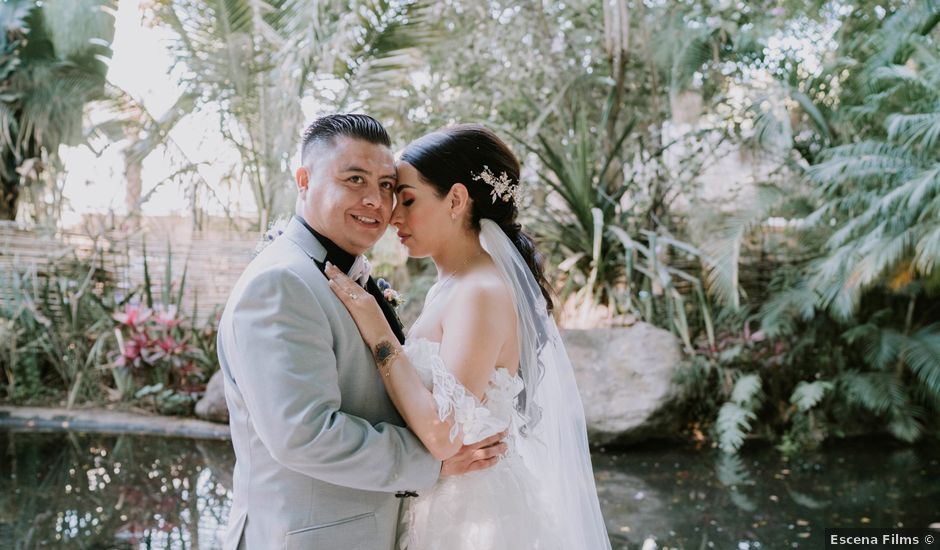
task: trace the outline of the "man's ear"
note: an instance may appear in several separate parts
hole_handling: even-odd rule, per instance
[[[470,199],[468,191],[465,185],[461,183],[455,183],[451,188],[448,194],[449,197],[451,213],[456,215],[459,218],[469,209]]]
[[[301,167],[297,169],[295,175],[295,179],[298,191],[301,196],[305,193],[308,188],[309,184],[309,170],[305,167]]]

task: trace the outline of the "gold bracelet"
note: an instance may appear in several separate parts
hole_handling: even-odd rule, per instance
[[[401,354],[401,348],[387,341],[382,341],[375,346],[373,353],[376,365],[382,375],[387,379],[390,375],[391,362]]]

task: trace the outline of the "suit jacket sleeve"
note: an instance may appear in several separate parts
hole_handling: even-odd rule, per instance
[[[286,467],[326,482],[357,489],[388,492],[429,487],[438,479],[440,467],[409,429],[385,423],[372,424],[364,419],[342,412],[336,361],[326,314],[307,284],[293,271],[282,269],[263,272],[251,281],[232,310],[229,335],[222,335],[225,355],[259,437],[274,459]]]

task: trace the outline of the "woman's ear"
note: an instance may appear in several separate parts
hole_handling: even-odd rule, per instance
[[[455,183],[451,188],[448,194],[449,204],[452,219],[457,219],[463,217],[465,213],[469,211],[471,200],[467,189],[465,185],[461,183]]]

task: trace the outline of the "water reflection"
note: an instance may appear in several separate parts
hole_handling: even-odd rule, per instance
[[[909,449],[884,440],[857,440],[807,454],[788,461],[770,448],[752,449],[739,457],[710,452],[675,449],[650,449],[593,456],[602,504],[615,548],[640,549],[648,539],[647,547],[697,549],[823,548],[825,527],[926,527],[940,521],[940,448],[936,444]]]
[[[218,535],[227,518],[229,504],[230,468],[235,458],[227,442],[196,441],[126,436],[15,433],[0,431],[3,458],[0,462],[0,547],[22,549],[50,545],[73,548],[218,548]]]
[[[665,548],[704,549],[820,548],[825,526],[893,526],[924,527],[940,520],[935,503],[940,500],[940,449],[935,447],[902,448],[883,441],[859,441],[786,461],[771,449],[750,450],[741,457],[726,457],[718,453],[646,446],[623,452],[595,454],[594,461],[602,507],[616,549]],[[217,548],[228,513],[233,455],[229,443],[134,436],[85,435],[66,433],[17,433],[0,430],[0,548],[24,549],[45,546],[76,548]]]

